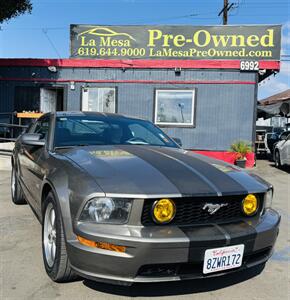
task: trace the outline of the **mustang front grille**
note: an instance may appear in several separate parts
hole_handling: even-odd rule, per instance
[[[239,195],[237,196],[212,197],[194,198],[196,197],[172,198],[176,206],[176,214],[174,218],[170,223],[172,225],[191,225],[215,223],[224,223],[238,221],[244,218],[248,218],[243,213],[241,209],[242,201],[246,195]],[[152,206],[157,199],[145,199],[141,221],[144,226],[149,226],[156,225],[152,217]],[[214,212],[210,211],[209,206],[212,204],[219,204],[221,207]],[[262,198],[260,195],[256,195],[259,202],[259,208],[256,215],[258,215],[262,208]]]

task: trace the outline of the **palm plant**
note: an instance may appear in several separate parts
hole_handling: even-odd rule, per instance
[[[232,152],[236,153],[236,160],[246,160],[246,156],[247,154],[252,152],[253,150],[252,143],[247,141],[240,140],[240,141],[235,142],[231,145],[230,150],[230,152]]]

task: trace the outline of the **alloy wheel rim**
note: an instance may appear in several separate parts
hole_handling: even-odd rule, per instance
[[[55,221],[56,223],[55,216],[55,211],[53,207],[52,203],[49,203],[46,209],[44,221],[44,226],[43,239],[44,249],[46,261],[49,267],[52,267],[55,261],[56,253],[56,230]]]

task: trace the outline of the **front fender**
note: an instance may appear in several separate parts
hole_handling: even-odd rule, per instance
[[[50,170],[43,180],[42,191],[47,183],[51,188],[57,201],[62,218],[65,234],[67,240],[75,240],[76,238],[73,228],[73,224],[74,222],[80,207],[88,196],[88,195],[97,193],[100,194],[105,195],[94,179],[89,175],[82,168],[70,161],[65,159],[60,164],[57,159],[57,166],[55,160],[53,165],[50,161],[50,165],[56,166]]]

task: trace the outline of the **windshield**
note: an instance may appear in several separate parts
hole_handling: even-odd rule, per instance
[[[121,118],[98,115],[96,116],[74,116],[56,117],[56,123],[54,145],[56,147],[95,145],[144,145],[174,147],[178,147],[164,132],[150,122],[141,120],[119,117]]]

